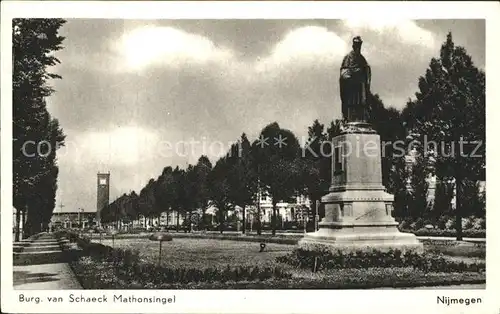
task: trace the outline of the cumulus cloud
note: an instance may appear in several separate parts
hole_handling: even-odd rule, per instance
[[[347,51],[347,46],[344,40],[335,33],[324,27],[312,26],[306,26],[292,30],[285,35],[283,39],[276,44],[269,55],[257,61],[256,66],[258,72],[270,71],[288,66],[294,66],[322,64],[331,64],[340,59]]]
[[[141,161],[146,161],[151,158],[153,151],[158,148],[160,141],[159,135],[154,131],[138,126],[123,126],[104,130],[92,130],[74,133],[70,130],[66,144],[59,153],[60,158],[69,158],[76,162],[98,164],[108,164],[111,160],[113,164],[124,166],[133,165]]]
[[[228,49],[217,47],[212,41],[205,37],[180,30],[172,27],[154,26],[151,25],[137,28],[124,34],[118,42],[115,48],[122,58],[121,61],[125,61],[128,70],[139,70],[150,65],[165,64],[172,66],[177,66],[187,62],[200,63],[204,63],[212,61],[219,62],[232,58],[232,52]]]
[[[404,20],[396,18],[388,18],[382,19],[374,18],[372,19],[351,19],[342,21],[344,38],[350,41],[353,36],[360,35],[365,42],[363,46],[364,55],[370,59],[369,62],[374,65],[378,65],[382,67],[390,66],[391,63],[400,66],[408,62],[408,60],[421,60],[428,59],[437,50],[438,41],[432,32],[420,26],[413,20]]]
[[[434,47],[436,43],[436,40],[433,33],[419,26],[412,20],[406,20],[395,18],[385,18],[381,19],[377,18],[371,19],[350,19],[342,21],[345,26],[353,31],[359,31],[370,30],[393,37],[393,40],[402,43],[417,45],[423,47]]]

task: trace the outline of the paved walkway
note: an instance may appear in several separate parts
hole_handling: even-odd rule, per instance
[[[20,266],[14,266],[13,270],[14,284],[14,288],[18,290],[52,290],[75,289],[82,289],[82,288],[68,264],[64,263],[53,263],[49,264],[30,265]]]
[[[418,239],[423,240],[433,240],[452,241],[456,241],[456,237],[446,237],[428,236],[417,236]],[[463,238],[462,240],[463,242],[482,243],[486,243],[486,239],[484,238]]]
[[[51,234],[47,233],[43,233],[36,240],[18,242],[14,243],[14,260],[13,273],[14,289],[23,290],[52,290],[75,289],[83,289],[69,266],[64,260],[64,255],[59,244],[61,243]]]

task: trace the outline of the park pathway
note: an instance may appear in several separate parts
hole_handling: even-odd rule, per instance
[[[14,289],[23,290],[51,290],[74,289],[83,289],[66,261],[66,256],[61,249],[61,245],[65,240],[57,240],[52,233],[42,233],[32,238],[16,242],[13,244],[13,273]]]

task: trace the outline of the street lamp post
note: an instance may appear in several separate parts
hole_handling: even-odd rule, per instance
[[[253,229],[253,215],[251,214],[249,215],[250,223],[250,233],[252,233]]]
[[[165,241],[172,241],[172,236],[168,235],[169,234],[159,232],[159,233],[152,234],[149,239],[149,240],[154,241],[159,241],[159,252],[158,263],[159,267],[161,265],[162,249],[162,242]]]
[[[115,236],[117,232],[116,230],[112,230],[111,232],[112,238],[112,246],[114,250],[115,242]]]
[[[316,202],[315,222],[315,231],[318,231],[319,229],[319,214],[320,202],[318,199]]]
[[[83,208],[79,208],[78,215],[79,225],[80,229],[84,229],[82,227],[82,217],[84,210]]]

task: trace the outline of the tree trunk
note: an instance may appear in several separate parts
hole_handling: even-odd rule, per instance
[[[21,215],[22,230],[21,239],[25,239],[27,236],[27,231],[28,233],[27,227],[28,223],[27,222],[27,215],[26,210],[22,210]]]
[[[202,209],[201,220],[199,225],[199,229],[202,230],[206,230],[206,209],[204,206]]]
[[[21,215],[21,211],[18,209],[16,209],[16,219],[15,236],[15,240],[16,242],[20,241],[20,231]]]
[[[462,229],[462,212],[461,199],[462,193],[461,189],[462,185],[462,180],[461,176],[457,172],[456,179],[456,209],[455,207],[456,215],[456,237],[457,241],[461,241],[463,240]]]
[[[316,227],[318,223],[317,218],[319,218],[319,209],[316,205],[318,198],[314,197],[315,198],[311,198],[311,205],[310,207],[313,212],[314,216],[313,222],[314,226],[314,233],[316,230],[317,232]]]
[[[257,209],[257,234],[260,235],[262,234],[262,227],[261,220],[261,216],[260,201],[259,201]]]
[[[242,233],[245,234],[246,228],[246,209],[244,204],[242,207],[243,224],[242,222]]]
[[[180,214],[179,210],[177,210],[176,215],[176,232],[179,232],[179,228],[180,226],[179,227],[180,221],[179,223],[180,218]]]
[[[219,230],[221,234],[223,234],[224,228],[224,210],[220,209],[219,210]]]
[[[276,234],[276,212],[277,208],[276,207],[276,203],[273,197],[272,204],[273,209],[272,216],[272,223],[271,221],[272,227],[272,235],[275,236]]]

